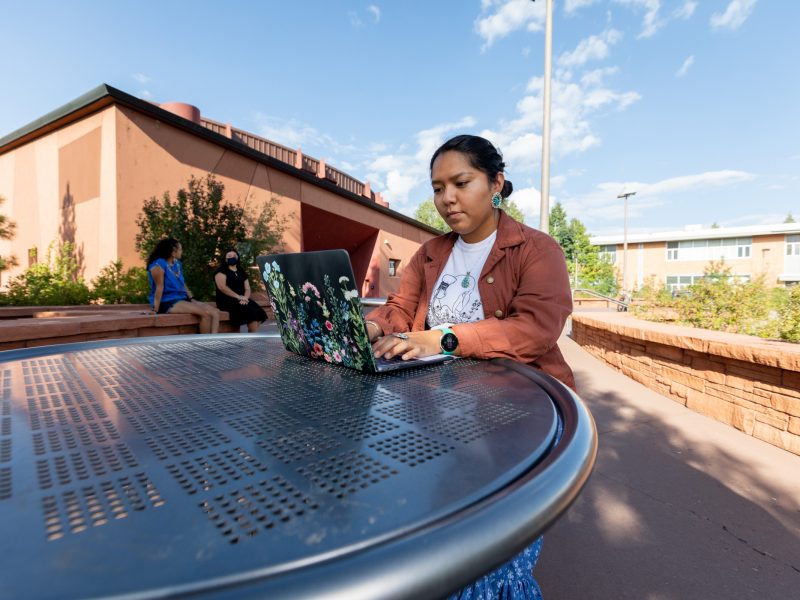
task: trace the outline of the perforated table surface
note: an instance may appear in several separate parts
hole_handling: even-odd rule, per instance
[[[0,353],[0,594],[4,598],[125,597],[158,598],[182,595],[224,598],[256,597],[433,598],[449,593],[509,559],[537,537],[572,501],[590,473],[596,449],[594,425],[579,399],[554,380],[516,363],[461,360],[388,374],[364,374],[286,353],[277,337],[258,335],[218,335],[144,339],[70,345]],[[564,433],[556,444],[559,422]]]

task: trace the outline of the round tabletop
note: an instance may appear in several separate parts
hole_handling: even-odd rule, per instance
[[[158,598],[186,594],[207,597],[435,598],[454,591],[504,562],[540,535],[568,506],[588,478],[597,448],[592,418],[576,395],[553,379],[511,361],[459,360],[384,374],[362,373],[287,353],[274,335],[230,335],[147,338],[57,346],[0,353],[0,548],[4,598],[114,597]]]

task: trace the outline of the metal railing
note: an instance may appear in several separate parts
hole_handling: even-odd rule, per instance
[[[216,133],[230,138],[243,144],[261,153],[269,156],[289,165],[295,166],[297,161],[297,151],[262,137],[226,125],[203,117],[201,121],[202,126]],[[336,168],[326,165],[325,172],[323,176],[345,190],[363,197],[365,190],[365,184],[352,176]],[[317,174],[321,161],[310,156],[302,155],[301,169]],[[374,194],[369,195],[374,201]]]
[[[593,297],[601,299],[607,302],[607,304],[614,304],[619,312],[624,312],[628,310],[629,302],[627,302],[606,296],[593,290],[582,288],[576,288],[572,290],[572,299],[574,304],[577,293],[586,294]]]

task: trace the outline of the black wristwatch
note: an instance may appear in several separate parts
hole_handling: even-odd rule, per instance
[[[458,339],[453,330],[448,327],[441,328],[442,335],[440,339],[440,346],[442,354],[447,355],[453,355],[459,345]]]

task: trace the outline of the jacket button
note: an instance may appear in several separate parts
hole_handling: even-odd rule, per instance
[[[503,316],[503,311],[498,309],[498,310],[495,311],[494,316],[498,318],[502,318]]]
[[[486,278],[486,282],[489,284],[493,284],[494,282],[494,277],[490,275]]]

